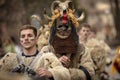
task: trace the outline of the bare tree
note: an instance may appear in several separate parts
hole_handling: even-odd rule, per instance
[[[114,18],[115,27],[117,31],[117,34],[116,39],[119,40],[120,40],[120,1],[118,0],[109,0],[111,4],[111,10],[113,14]]]

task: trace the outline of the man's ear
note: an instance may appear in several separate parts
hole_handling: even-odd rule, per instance
[[[38,37],[39,39],[38,35],[35,39],[36,42],[38,42]]]
[[[79,35],[79,32],[77,32],[77,35]]]

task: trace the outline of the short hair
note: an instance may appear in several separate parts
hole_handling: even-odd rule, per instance
[[[29,29],[33,30],[35,36],[37,36],[37,29],[32,25],[24,25],[20,28],[19,33],[19,37],[22,30],[25,30]]]
[[[82,23],[78,29],[77,30],[78,33],[82,28],[82,27],[89,28],[91,31],[91,26],[87,23]]]

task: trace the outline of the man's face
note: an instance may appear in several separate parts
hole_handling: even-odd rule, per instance
[[[25,29],[27,30],[22,30],[20,33],[20,42],[23,47],[23,48],[28,49],[32,48],[32,47],[36,46],[36,40],[37,40],[32,29]]]
[[[82,27],[80,31],[78,33],[80,37],[80,38],[87,39],[89,35],[90,31],[90,29],[86,27]]]

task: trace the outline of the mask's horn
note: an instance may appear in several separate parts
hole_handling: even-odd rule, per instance
[[[64,2],[68,5],[68,8],[73,10],[74,8],[74,7],[72,3],[72,1],[68,0]]]
[[[58,7],[60,6],[58,5],[62,2],[58,1],[54,1],[51,5],[51,10],[52,14],[54,14],[54,10]]]
[[[83,11],[81,15],[81,17],[80,15],[77,19],[77,21],[82,21],[85,17],[85,13]]]

